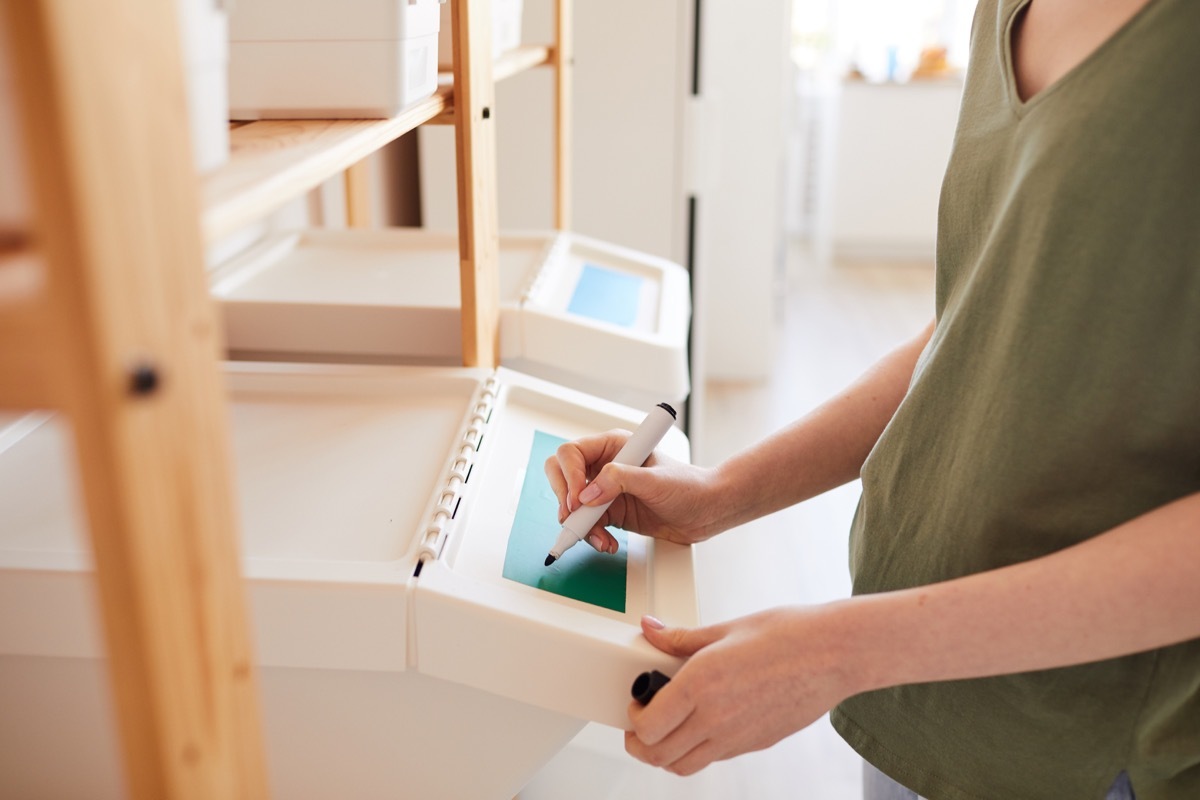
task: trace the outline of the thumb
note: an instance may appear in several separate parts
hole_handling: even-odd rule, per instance
[[[647,615],[642,618],[642,630],[645,637],[654,647],[670,655],[681,657],[687,657],[722,638],[726,631],[720,626],[698,627],[694,628],[668,627],[658,619]]]

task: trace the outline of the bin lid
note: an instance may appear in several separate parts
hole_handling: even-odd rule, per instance
[[[329,365],[320,368],[235,364],[228,371],[234,468],[241,515],[241,549],[250,577],[367,579],[392,576],[396,570],[380,567],[404,560],[459,434],[465,412],[487,371],[467,368],[366,370]],[[0,548],[8,553],[5,563],[90,565],[69,420],[63,415],[37,412],[0,416]],[[339,565],[332,572],[325,566],[314,572],[313,564]]]
[[[310,231],[271,238],[220,269],[214,276],[213,291],[223,306],[228,344],[237,357],[454,364],[461,355],[457,237],[420,230]],[[689,394],[687,343],[690,320],[690,290],[686,271],[672,262],[567,232],[502,234],[499,253],[501,361],[595,393],[606,384],[652,394],[658,399],[677,403]]]
[[[323,0],[236,0],[230,11],[229,29],[231,42],[282,42],[315,43],[335,41],[397,41],[438,34],[440,22],[440,4],[445,0],[344,0],[334,3]]]

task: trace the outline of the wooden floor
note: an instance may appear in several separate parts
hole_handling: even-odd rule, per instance
[[[713,464],[808,411],[848,383],[901,340],[915,334],[933,315],[933,273],[930,265],[844,264],[823,268],[794,263],[784,301],[774,375],[764,384],[709,384],[699,461]],[[729,798],[839,800],[858,800],[861,796],[860,760],[831,729],[827,717],[767,750],[715,764],[695,776],[681,778],[644,766],[624,754],[620,731],[591,725],[518,796],[523,800],[651,800],[725,800]],[[847,533],[859,493],[857,482],[697,546],[697,577],[703,621],[714,623],[780,604],[818,603],[848,595]]]

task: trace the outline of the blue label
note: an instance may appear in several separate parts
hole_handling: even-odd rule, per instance
[[[645,279],[638,276],[590,264],[585,264],[567,309],[569,313],[624,327],[632,327],[637,320],[642,286]]]

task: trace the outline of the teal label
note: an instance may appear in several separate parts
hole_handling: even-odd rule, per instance
[[[609,529],[620,543],[616,555],[598,553],[584,541],[573,546],[549,567],[542,565],[561,528],[557,521],[558,502],[545,476],[544,463],[567,440],[536,430],[516,513],[509,536],[503,569],[503,577],[538,589],[620,612],[625,612],[628,563],[628,534],[618,529]]]

